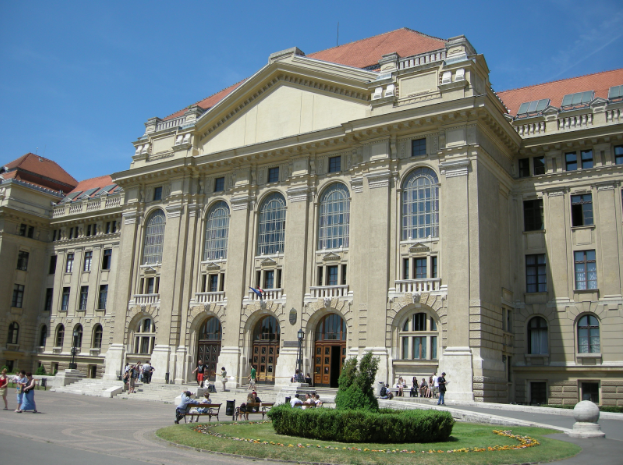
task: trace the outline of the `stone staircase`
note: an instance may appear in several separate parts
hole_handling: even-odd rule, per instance
[[[78,395],[80,395],[111,398],[120,393],[123,392],[123,382],[114,380],[90,379],[81,379],[81,380],[65,386],[53,388],[49,390],[53,392],[68,393]]]

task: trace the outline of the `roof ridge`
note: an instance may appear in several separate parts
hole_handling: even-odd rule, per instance
[[[514,91],[530,88],[541,86],[548,84],[552,84],[554,83],[576,79],[602,74],[623,70],[623,67],[614,69],[592,73],[587,74],[583,75],[560,79],[551,81],[544,82],[537,84],[529,85],[511,89],[500,91],[496,91],[497,94]]]

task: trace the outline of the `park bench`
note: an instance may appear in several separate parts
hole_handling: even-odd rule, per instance
[[[250,403],[250,402],[245,404],[244,411],[240,407],[236,407],[235,412],[233,418],[235,422],[240,418],[242,419],[244,416],[248,420],[248,415],[253,414],[261,414],[263,419],[267,412],[274,406],[274,402],[268,402]]]
[[[222,404],[203,403],[201,404],[192,404],[191,408],[188,412],[184,414],[184,420],[186,424],[186,416],[190,416],[190,423],[194,422],[193,421],[193,417],[197,416],[195,422],[198,422],[200,416],[208,416],[210,422],[213,415],[218,419],[220,408]],[[195,409],[199,408],[206,408],[208,409],[206,413],[197,413]]]

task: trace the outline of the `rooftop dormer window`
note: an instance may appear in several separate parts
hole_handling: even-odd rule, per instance
[[[562,103],[562,109],[569,109],[569,107],[588,105],[594,98],[594,91],[585,91],[572,94],[568,94],[564,96]]]
[[[610,100],[614,100],[618,101],[623,99],[623,85],[618,85],[620,86],[616,86],[610,87],[608,95],[608,99]]]
[[[550,99],[541,99],[538,100],[527,102],[522,103],[520,107],[517,116],[526,116],[538,113],[543,111],[550,103]]]

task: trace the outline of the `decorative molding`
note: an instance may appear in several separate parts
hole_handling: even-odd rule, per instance
[[[265,258],[260,262],[260,266],[263,267],[273,267],[277,265],[277,262],[271,258]]]
[[[385,187],[389,187],[389,181],[391,177],[391,172],[388,170],[380,170],[382,171],[369,172],[364,175],[368,180],[368,184],[370,189]]]
[[[323,256],[323,261],[337,261],[341,260],[341,257],[339,255],[332,252],[329,252]]]
[[[595,188],[596,187],[598,191],[613,190],[617,187],[619,183],[615,181],[605,181],[607,182],[603,182],[595,184]]]
[[[430,251],[429,247],[421,243],[416,243],[409,248],[409,253],[425,253]]]
[[[169,205],[165,207],[165,208],[167,212],[167,218],[175,218],[180,217],[183,211],[183,205],[181,204],[175,204],[173,205]]]
[[[134,211],[129,211],[131,212],[123,212],[122,215],[124,222],[125,225],[133,224],[137,223],[138,218],[140,218],[140,214],[138,212]]]
[[[194,217],[197,216],[197,212],[200,210],[200,206],[197,204],[189,204],[187,208],[188,208],[188,212],[190,217]]]
[[[548,189],[543,192],[549,197],[553,197],[562,196],[568,191],[568,188],[562,187],[557,187],[559,188]]]
[[[452,160],[443,162],[438,165],[442,173],[448,178],[460,176],[467,176],[469,171],[470,161],[469,159],[461,159],[459,160]]]
[[[362,193],[363,191],[363,177],[352,177],[350,181],[352,191],[355,193]]]
[[[288,188],[287,193],[288,199],[290,202],[294,202],[307,201],[309,197],[311,190],[308,186],[300,186],[296,187]]]
[[[246,195],[246,196],[235,197],[231,198],[231,202],[232,210],[234,211],[247,210],[249,207],[251,203],[252,199],[250,196]]]
[[[204,265],[206,270],[211,271],[217,271],[221,269],[220,265],[216,263],[212,262],[210,262]]]

